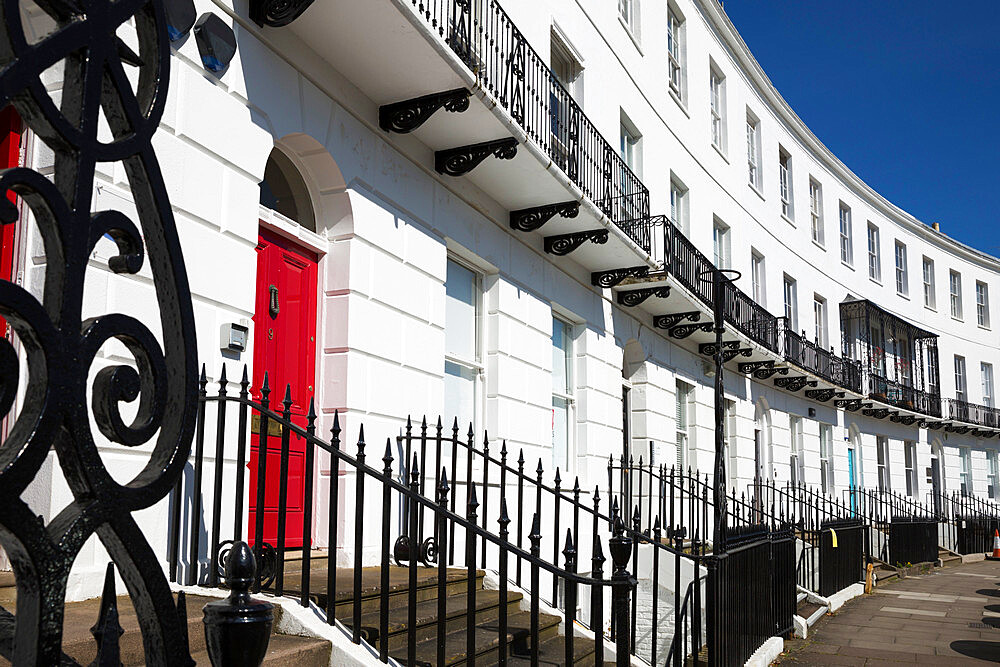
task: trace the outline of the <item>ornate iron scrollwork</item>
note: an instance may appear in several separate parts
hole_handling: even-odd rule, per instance
[[[556,215],[569,219],[576,218],[579,212],[579,201],[570,201],[514,211],[510,212],[509,223],[511,228],[521,231],[528,232],[537,230]]]
[[[774,381],[775,386],[792,392],[796,392],[808,386],[814,387],[818,385],[817,381],[808,379],[808,376],[796,376],[794,377],[788,377],[776,378]]]
[[[684,324],[673,327],[668,332],[669,336],[676,339],[685,339],[697,331],[701,331],[707,333],[714,331],[714,325],[711,323],[702,323],[700,324]]]
[[[436,151],[435,156],[435,170],[441,174],[458,177],[469,173],[491,155],[502,160],[511,160],[516,156],[518,144],[517,138],[504,138],[461,147]]]
[[[930,430],[939,430],[945,426],[944,422],[939,421],[937,422],[927,422],[925,425],[926,428]]]
[[[716,346],[715,341],[711,342],[699,344],[699,353],[706,356],[714,356],[716,352]],[[725,341],[723,344],[723,350],[726,351],[739,350],[740,342],[738,341]]]
[[[384,132],[409,133],[419,128],[436,112],[443,107],[447,112],[458,113],[466,111],[469,107],[470,90],[464,88],[460,88],[444,92],[436,93],[390,104],[384,105],[379,108],[379,126]]]
[[[655,296],[664,299],[669,298],[671,291],[670,286],[661,286],[618,292],[617,297],[618,304],[630,307],[634,307],[641,304],[651,297]]]
[[[739,373],[746,375],[751,375],[760,370],[772,369],[776,363],[772,360],[763,360],[761,361],[740,363],[738,367]]]
[[[429,537],[418,543],[415,556],[421,562],[426,566],[430,567],[436,564],[438,556],[438,545],[435,537]],[[410,537],[404,534],[399,536],[395,542],[393,548],[393,558],[398,566],[408,562],[413,557],[412,544]]]
[[[913,424],[918,421],[918,417],[914,415],[905,415],[895,414],[890,416],[890,421],[904,425],[909,426]]]
[[[690,311],[686,312],[655,316],[653,322],[654,327],[660,329],[668,330],[673,328],[685,320],[692,322],[696,322],[700,321],[702,314],[700,311]]]
[[[865,404],[863,400],[859,399],[840,399],[834,401],[835,407],[851,412],[856,412],[867,405],[870,406],[870,404]]]
[[[28,290],[0,279],[0,313],[16,331],[27,361],[26,399],[0,451],[0,541],[10,558],[17,582],[18,608],[13,664],[59,664],[66,581],[75,558],[89,537],[98,535],[120,572],[140,617],[148,665],[189,664],[182,623],[158,558],[132,515],[156,504],[174,488],[187,461],[197,413],[197,352],[192,305],[183,258],[169,200],[151,140],[163,114],[169,78],[170,48],[164,9],[160,0],[96,3],[40,2],[56,29],[35,43],[27,43],[17,0],[2,0],[0,35],[0,107],[12,102],[27,125],[56,155],[53,181],[28,168],[9,169],[0,174],[0,193],[15,191],[30,209],[43,240],[48,261],[41,304]],[[148,259],[160,314],[163,348],[145,322],[120,313],[81,319],[85,277],[95,244],[107,235],[116,243],[119,253],[108,261],[111,271],[135,275]],[[136,364],[108,366],[95,373],[91,406],[98,430],[105,439],[130,447],[151,443],[146,465],[125,484],[115,480],[105,466],[90,424],[88,375],[100,348],[112,338],[125,345]],[[21,496],[54,448],[74,500],[46,526]],[[136,204],[136,222],[120,211],[92,212],[96,163],[122,162]],[[132,20],[137,33],[139,62],[135,88],[127,75],[115,30]],[[46,89],[43,72],[61,61],[64,85],[58,106]],[[18,387],[18,373],[0,375],[3,400]],[[118,404],[136,401],[134,416],[127,423]],[[101,110],[111,132],[109,141],[98,135]],[[10,358],[10,343],[0,340],[1,358]]]
[[[632,267],[591,273],[591,285],[607,288],[611,288],[619,284],[627,278],[631,277],[638,278],[646,277],[649,271],[649,267],[645,266]]]
[[[865,408],[861,411],[863,415],[879,419],[883,419],[890,414],[890,410],[887,408]]]
[[[828,388],[826,389],[816,389],[806,390],[805,395],[809,398],[821,402],[827,402],[835,396],[843,397],[846,394],[833,388]]]
[[[558,256],[565,256],[577,249],[586,242],[589,241],[595,244],[606,244],[609,238],[609,233],[607,229],[599,229],[580,232],[576,232],[560,235],[550,236],[544,238],[544,249],[546,253],[552,254]]]
[[[249,13],[251,19],[260,26],[281,27],[288,25],[300,16],[315,0],[250,0]]]

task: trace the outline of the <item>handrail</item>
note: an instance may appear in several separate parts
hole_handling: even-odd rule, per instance
[[[799,334],[787,325],[787,318],[779,318],[782,324],[782,352],[785,359],[799,367],[833,384],[856,393],[861,393],[861,378],[860,363],[837,355],[831,349],[827,350],[808,340],[803,333]]]
[[[870,398],[891,405],[935,417],[941,417],[941,398],[939,394],[934,394],[907,385],[872,372],[868,377],[868,394]]]
[[[498,546],[502,545],[505,550],[526,561],[559,576],[581,584],[607,586],[620,585],[609,580],[588,578],[559,567],[518,547],[483,529],[478,525],[451,511],[443,508],[437,503],[427,498],[379,470],[359,461],[339,448],[335,448],[290,420],[285,419],[282,415],[249,399],[236,396],[222,396],[220,397],[203,397],[205,402],[227,402],[247,405],[283,428],[357,469],[363,469],[365,475],[388,486],[422,506],[442,515],[452,522],[459,525]],[[335,414],[335,419],[339,419],[339,410]]]

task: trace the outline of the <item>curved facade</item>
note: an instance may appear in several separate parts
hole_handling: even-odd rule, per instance
[[[200,353],[211,382],[247,363],[256,387],[266,366],[273,384],[294,383],[304,402],[315,398],[320,430],[329,431],[336,410],[348,431],[363,418],[370,443],[396,436],[409,415],[457,421],[536,460],[591,489],[606,482],[608,457],[713,470],[714,424],[711,313],[716,300],[704,279],[719,265],[742,274],[724,293],[728,360],[725,370],[728,478],[739,491],[759,477],[807,483],[841,497],[850,487],[886,487],[925,501],[931,491],[999,495],[993,377],[1000,355],[990,316],[1000,261],[962,245],[908,215],[864,184],[818,141],[778,95],[715,0],[604,0],[494,1],[343,0],[314,3],[286,28],[260,28],[237,2],[204,0],[195,4],[233,26],[239,48],[228,69],[206,72],[195,39],[175,41],[170,102],[156,140],[186,256],[197,316]],[[95,313],[112,303],[141,315],[152,289],[142,276],[114,276],[105,266],[114,246],[99,243],[86,286]],[[18,226],[13,275],[40,291],[46,260],[30,219]],[[274,324],[289,293],[305,306],[273,359],[262,351]],[[107,166],[99,173],[98,206],[130,210],[123,172]],[[52,479],[38,481],[32,495],[38,513],[49,517],[68,497],[52,465]],[[260,258],[263,246],[281,249],[283,267],[306,266],[296,283],[277,283]],[[88,594],[106,559],[97,545],[78,562],[77,594]],[[125,472],[144,454],[108,444],[105,455]],[[325,547],[328,502],[319,491],[313,543]],[[249,329],[246,349],[218,344],[233,323]],[[43,169],[49,155],[27,137],[27,161]],[[261,189],[273,150],[282,180]],[[208,458],[207,478],[218,462],[235,478],[235,458]],[[320,460],[316,489],[325,490],[330,464]],[[343,515],[344,534],[358,517]]]

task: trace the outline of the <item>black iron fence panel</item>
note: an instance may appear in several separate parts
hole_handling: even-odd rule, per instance
[[[958,515],[955,520],[957,535],[956,547],[958,554],[965,555],[980,553],[992,553],[995,532],[1000,529],[1000,516],[964,516]]]
[[[414,11],[430,25],[477,77],[481,87],[506,110],[522,129],[610,219],[643,250],[650,252],[649,191],[613,145],[606,140],[548,66],[548,60],[535,50],[496,0],[412,0]]]
[[[757,530],[741,531],[740,536],[732,536],[734,546],[713,557],[708,566],[708,664],[729,666],[744,664],[767,639],[774,636],[786,636],[792,631],[796,600],[795,567],[795,540],[791,529],[771,531],[764,526]]]
[[[853,360],[838,356],[833,351],[822,348],[802,335],[787,327],[787,320],[780,317],[782,348],[784,358],[799,367],[833,384],[857,393],[861,392],[861,379],[860,364]]]
[[[844,521],[826,522],[820,532],[819,567],[819,594],[828,597],[847,587],[864,580],[864,549],[865,525],[859,521]]]
[[[934,562],[938,561],[938,522],[932,519],[915,520],[895,518],[890,521],[889,528],[889,564],[895,566],[904,566],[919,563]]]
[[[993,428],[1000,428],[1000,411],[993,407],[974,404],[950,398],[947,400],[948,410],[948,418],[966,423]]]

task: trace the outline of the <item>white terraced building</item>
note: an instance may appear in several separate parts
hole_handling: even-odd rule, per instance
[[[227,67],[212,72],[192,33],[173,42],[170,97],[155,144],[174,209],[194,299],[199,358],[214,383],[225,365],[232,382],[246,363],[255,389],[268,371],[275,403],[289,382],[296,415],[314,398],[320,432],[329,433],[335,411],[352,435],[363,421],[370,444],[398,435],[408,416],[453,419],[525,456],[532,471],[537,458],[588,490],[605,483],[610,456],[711,472],[714,458],[712,293],[698,273],[713,264],[740,273],[726,297],[725,427],[729,484],[741,491],[757,479],[810,484],[842,499],[850,488],[885,488],[924,502],[934,491],[1000,498],[994,368],[1000,365],[1000,342],[991,324],[992,297],[1000,292],[1000,260],[964,245],[885,200],[827,149],[775,89],[716,0],[504,0],[501,15],[491,0],[472,0],[464,20],[434,0],[316,0],[285,27],[260,26],[242,1],[196,0],[197,14],[213,14],[234,32],[237,49]],[[114,275],[106,266],[114,245],[105,239],[95,250],[86,283],[85,314],[119,310],[156,323],[150,275]],[[46,258],[30,213],[4,235],[4,271],[34,294],[41,294]],[[49,519],[72,498],[53,455],[29,493],[33,509]],[[112,164],[99,172],[94,206],[133,212],[124,170]],[[95,539],[77,560],[70,595],[97,595],[106,555]],[[10,119],[8,158],[45,172],[52,162],[43,144]],[[312,544],[327,548],[329,459],[319,456]],[[113,474],[124,479],[144,462],[144,450],[108,444],[102,451]],[[166,501],[140,516],[141,525],[165,527],[170,509]],[[48,30],[43,14],[25,4],[25,18],[39,37]],[[166,535],[157,527],[148,536],[166,563]],[[337,519],[347,531],[356,518],[344,503]],[[224,462],[227,489],[238,472],[233,457]],[[102,356],[108,363],[128,356],[110,345]],[[46,85],[57,96],[62,84],[55,70]],[[478,40],[488,30],[505,38]]]

